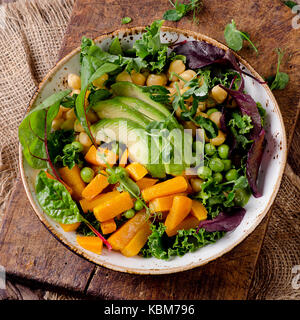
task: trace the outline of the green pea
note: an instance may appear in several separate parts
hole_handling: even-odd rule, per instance
[[[205,153],[210,156],[214,155],[215,151],[216,153],[216,148],[213,144],[209,143],[205,144]]]
[[[221,173],[217,172],[218,173],[214,173],[213,178],[217,184],[221,183],[223,180],[223,175]]]
[[[222,159],[222,161],[224,165],[224,171],[229,171],[227,170],[231,169],[231,160],[229,159]]]
[[[209,109],[206,113],[209,117],[212,113],[216,112],[220,111],[219,110],[215,108],[213,108]]]
[[[81,177],[84,182],[88,183],[92,180],[94,176],[94,172],[91,168],[87,167],[83,167],[85,168],[81,169],[80,173]]]
[[[141,200],[137,200],[134,205],[134,209],[137,211],[138,211],[142,210],[144,206],[142,201]]]
[[[235,192],[235,196],[234,201],[237,206],[244,207],[248,202],[251,195],[251,192],[247,189],[237,189]]]
[[[220,172],[224,170],[224,165],[221,159],[217,158],[214,158],[209,161],[209,167],[215,172]]]
[[[219,146],[218,149],[218,153],[221,159],[227,159],[229,154],[229,150],[230,150],[229,146],[225,144],[223,144]]]
[[[232,181],[237,179],[238,177],[238,171],[235,169],[231,169],[226,173],[225,177],[227,181]]]
[[[76,149],[77,149],[78,152],[82,152],[83,150],[83,146],[80,142],[76,141],[72,142],[71,145]]]
[[[116,167],[115,170],[115,174],[121,175],[123,177],[127,177],[128,175],[128,174],[127,170],[122,167]]]
[[[205,179],[203,180],[210,178],[212,174],[212,170],[209,167],[205,166],[201,166],[203,167],[199,167],[197,171],[198,176],[202,179]]]
[[[125,218],[129,219],[133,218],[135,214],[135,210],[134,209],[130,209],[128,210],[122,214],[126,217]]]

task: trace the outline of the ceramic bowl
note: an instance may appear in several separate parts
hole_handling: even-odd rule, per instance
[[[104,249],[102,254],[98,255],[84,249],[76,243],[76,236],[74,232],[68,233],[63,231],[59,224],[48,217],[40,207],[35,196],[34,189],[36,175],[38,171],[30,168],[24,159],[20,148],[20,167],[22,179],[30,202],[34,210],[41,221],[53,235],[74,252],[94,263],[118,271],[140,274],[163,274],[179,272],[203,265],[221,256],[231,250],[248,236],[258,225],[267,213],[277,194],[285,165],[287,152],[285,130],[280,110],[274,97],[267,85],[258,83],[249,77],[245,77],[245,89],[256,101],[260,102],[267,112],[266,123],[266,136],[267,144],[262,161],[258,184],[263,196],[257,199],[252,196],[246,207],[247,212],[239,226],[234,230],[228,233],[214,244],[208,245],[182,257],[176,257],[168,261],[161,260],[154,258],[143,258],[139,256],[128,258],[117,252]],[[30,108],[34,108],[44,99],[56,91],[64,90],[68,73],[79,73],[80,68],[79,59],[80,48],[77,48],[57,63],[55,67],[50,71],[40,85],[30,104]],[[162,42],[168,42],[188,40],[202,40],[224,49],[228,49],[224,45],[202,34],[185,30],[163,27],[161,33]],[[98,37],[95,41],[102,49],[107,50],[113,37],[118,36],[123,47],[131,47],[134,41],[141,38],[144,28],[139,28],[124,29]],[[259,79],[263,80],[245,60],[236,55],[245,70]]]

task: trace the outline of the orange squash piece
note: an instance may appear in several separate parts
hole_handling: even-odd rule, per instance
[[[129,173],[130,177],[136,181],[137,181],[143,178],[148,172],[147,170],[142,164],[135,162],[136,163],[132,163],[127,166],[126,167],[127,172]]]
[[[118,194],[110,199],[103,201],[98,205],[95,207],[93,211],[95,216],[97,220],[101,222],[106,221],[112,219],[121,213],[132,208],[134,205],[134,203],[129,193],[127,192],[123,192]]]
[[[116,231],[108,238],[108,241],[111,245],[114,250],[123,250],[130,241],[140,229],[146,225],[149,221],[145,212],[145,210],[141,210],[132,218],[125,223]]]
[[[124,149],[126,150],[123,152],[119,162],[119,166],[123,167],[124,168],[128,161],[128,149]]]
[[[70,194],[71,196],[73,192],[72,188],[70,188],[63,180],[62,183],[68,191]],[[58,180],[56,178],[46,171],[45,172],[47,177],[54,180]]]
[[[111,219],[100,223],[100,226],[103,234],[109,234],[115,231],[116,231],[117,227],[116,223],[114,219]]]
[[[88,200],[91,200],[105,189],[109,184],[106,172],[103,170],[102,169],[101,173],[97,174],[85,188],[82,192],[82,197]]]
[[[176,194],[168,196],[158,198],[154,199],[149,202],[149,207],[152,213],[153,212],[163,212],[168,211],[171,209],[174,197],[178,195],[188,195],[185,193],[178,193],[180,194]]]
[[[59,223],[61,227],[62,227],[65,232],[70,232],[74,231],[79,227],[80,223],[81,222],[75,222],[77,223],[67,224]]]
[[[117,155],[113,152],[110,150],[103,148],[100,147],[96,149],[96,148],[93,144],[88,151],[85,156],[85,160],[90,163],[97,166],[102,166],[107,167],[106,161],[110,166],[111,166],[115,165],[118,159],[118,155]]]
[[[95,253],[97,254],[101,254],[102,252],[103,244],[102,240],[98,237],[94,236],[77,236],[76,239],[78,244],[85,249]]]
[[[154,185],[159,181],[158,179],[143,177],[145,178],[139,179],[141,180],[136,181],[136,183],[141,191]]]
[[[179,230],[188,230],[192,228],[196,228],[199,224],[199,220],[195,217],[191,215],[188,215],[182,222],[173,229],[171,230],[167,230],[167,234],[170,238],[171,237],[177,234]]]
[[[195,217],[200,221],[202,220],[206,220],[207,218],[207,211],[205,207],[204,207],[202,203],[196,200],[192,200],[192,203],[191,214]]]
[[[97,196],[92,200],[82,199],[79,201],[82,208],[83,212],[93,211],[93,210],[96,206],[100,204],[104,201],[108,200],[114,197],[118,194],[120,194],[121,193],[116,190],[112,191],[107,193],[101,194]]]
[[[176,193],[184,192],[187,190],[188,186],[187,180],[183,176],[180,176],[173,178],[157,184],[151,187],[147,188],[142,191],[142,195],[145,201],[149,201],[156,198],[165,196],[170,195]]]
[[[192,200],[189,198],[185,196],[175,196],[173,200],[173,203],[168,215],[165,221],[166,230],[167,234],[171,230],[175,229],[187,216],[191,210],[192,204]]]
[[[150,226],[150,224],[147,224],[141,228],[121,251],[121,252],[124,256],[131,257],[137,255],[146,243],[150,234],[152,233]]]
[[[79,166],[75,165],[71,170],[67,167],[65,167],[58,169],[60,175],[63,181],[72,188],[73,191],[72,196],[77,201],[82,198],[82,192],[84,189],[86,185],[82,179],[81,179]]]

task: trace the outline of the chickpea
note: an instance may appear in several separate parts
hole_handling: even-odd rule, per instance
[[[203,182],[203,180],[199,178],[191,178],[190,181],[192,188],[194,192],[200,192],[201,190],[201,185]]]
[[[74,126],[75,119],[68,119],[66,120],[65,120],[61,126],[61,129],[66,130],[71,130],[75,127]]]
[[[183,127],[186,129],[191,129],[192,131],[192,135],[195,136],[196,134],[197,126],[191,121],[186,121],[183,123]]]
[[[92,142],[88,135],[84,132],[80,132],[79,137],[79,141],[83,146],[87,148],[91,146],[92,144]]]
[[[59,110],[55,118],[53,119],[56,120],[57,120],[63,117],[63,110],[61,106],[60,106]]]
[[[126,81],[131,82],[132,82],[132,79],[130,75],[127,71],[122,71],[124,72],[119,73],[116,78],[116,82]]]
[[[151,73],[147,70],[146,70],[142,72],[142,74],[146,79],[149,75]]]
[[[201,112],[206,110],[206,102],[204,101],[200,101],[198,104],[197,112]]]
[[[206,104],[207,108],[211,108],[216,106],[216,102],[213,98],[209,96],[207,100],[206,99]]]
[[[100,88],[104,88],[105,87],[104,85],[105,81],[107,81],[109,77],[107,73],[104,74],[92,82],[92,84],[96,87]]]
[[[99,119],[97,115],[94,111],[90,110],[87,112],[87,118],[90,123],[94,123],[98,121],[98,119]]]
[[[73,89],[76,90],[82,89],[81,88],[81,80],[79,76],[75,74],[71,73],[69,74],[68,75],[68,80],[67,78],[68,84],[68,86]]]
[[[224,133],[220,130],[218,132],[218,136],[214,138],[209,140],[210,142],[211,143],[216,146],[218,146],[222,144],[223,144],[226,139],[226,134]]]
[[[62,118],[58,118],[60,119],[54,119],[52,122],[52,129],[54,130],[58,130],[60,129],[62,124],[64,123],[64,119]]]
[[[220,120],[222,116],[222,113],[218,111],[217,112],[213,112],[213,113],[209,115],[209,119],[213,121],[217,126],[219,128],[221,128],[221,125]]]
[[[176,94],[176,90],[177,92],[176,88],[168,87],[165,88],[168,89],[170,93],[169,95],[170,97],[170,101],[173,101],[175,97],[174,94]]]
[[[74,131],[77,132],[83,132],[85,131],[80,122],[77,118],[74,123]]]
[[[71,95],[72,96],[75,94],[79,95],[81,91],[78,89],[74,90],[72,90]]]
[[[216,102],[220,104],[221,103],[226,99],[227,95],[228,95],[226,91],[218,85],[213,87],[211,92],[212,96],[212,97]]]
[[[171,62],[168,71],[168,78],[170,78],[171,73],[174,72],[178,74],[180,74],[184,72],[186,67],[185,66],[182,60],[175,60]],[[174,74],[169,81],[177,81],[178,79]]]
[[[178,81],[175,81],[171,82],[169,86],[172,88],[174,88],[176,91],[176,87],[177,85],[179,89],[182,89],[184,84],[185,83],[181,83]]]
[[[70,111],[70,109],[61,105],[60,104],[60,109],[62,112],[63,113],[67,112],[69,109]]]
[[[165,74],[161,73],[162,74],[150,74],[148,77],[146,82],[147,86],[157,85],[164,86],[167,84],[167,78]]]
[[[190,87],[182,87],[184,88],[180,89],[180,94],[183,95],[186,91],[190,89]],[[193,99],[192,95],[191,97],[190,97],[186,100],[185,101],[189,103],[192,103]]]
[[[179,82],[183,85],[182,86],[186,83],[182,80],[183,79],[186,81],[190,81],[192,79],[196,76],[196,72],[192,70],[189,69],[180,74],[181,79],[180,80]]]
[[[146,78],[142,73],[138,73],[133,70],[131,73],[131,78],[133,83],[137,85],[144,86],[145,82],[146,82]]]
[[[65,119],[76,119],[76,117],[75,113],[74,108],[72,108],[68,110],[65,114]]]
[[[209,117],[206,113],[199,111],[201,112],[197,112],[196,115],[196,116],[200,116],[199,115],[205,118],[209,118]]]

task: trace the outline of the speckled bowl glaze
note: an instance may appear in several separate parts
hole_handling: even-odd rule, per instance
[[[256,101],[260,102],[267,112],[266,135],[267,144],[262,161],[258,185],[264,195],[260,198],[256,199],[252,196],[246,207],[247,212],[239,226],[234,230],[228,233],[214,244],[208,245],[182,257],[176,257],[168,261],[151,258],[146,259],[139,256],[128,258],[117,252],[108,251],[105,247],[102,254],[98,255],[84,249],[76,243],[76,236],[74,232],[68,233],[64,232],[60,225],[47,216],[40,207],[35,196],[34,189],[36,175],[38,171],[30,168],[24,159],[20,148],[20,171],[27,195],[34,210],[41,221],[51,233],[71,250],[83,257],[96,264],[118,271],[139,274],[163,274],[179,272],[203,265],[221,256],[231,250],[248,236],[258,225],[267,213],[277,194],[285,165],[287,152],[286,137],[282,117],[276,101],[268,86],[260,84],[249,77],[245,77],[245,89]],[[30,109],[35,107],[44,99],[56,91],[65,90],[66,78],[70,72],[79,74],[80,67],[79,60],[80,48],[77,48],[60,61],[56,65],[47,75],[40,85],[30,104]],[[95,41],[102,49],[107,50],[113,37],[118,36],[123,47],[131,47],[135,39],[140,39],[145,27],[138,27],[129,29],[123,29],[98,37]],[[224,45],[204,35],[186,30],[180,30],[163,26],[161,34],[162,42],[190,40],[200,40],[205,41],[223,49],[228,49]],[[261,80],[263,80],[248,63],[236,55],[239,60],[246,70]]]

